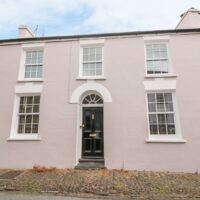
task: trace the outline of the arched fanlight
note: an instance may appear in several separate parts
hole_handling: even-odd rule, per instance
[[[99,95],[95,94],[90,94],[88,95],[83,99],[82,104],[103,104],[103,100]]]

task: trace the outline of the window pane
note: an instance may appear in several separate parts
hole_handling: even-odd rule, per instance
[[[89,55],[87,54],[83,54],[83,60],[84,62],[89,61]]]
[[[165,114],[158,114],[158,123],[161,124],[166,124]]]
[[[155,102],[156,101],[155,98],[155,94],[148,94],[148,102]]]
[[[175,125],[167,125],[168,133],[169,134],[175,134]]]
[[[19,113],[25,113],[25,110],[26,106],[24,105],[20,105],[19,109]]]
[[[165,104],[166,108],[166,112],[173,112],[173,104],[171,103],[167,103]]]
[[[166,51],[162,51],[161,54],[161,58],[166,59],[167,59],[167,52]]]
[[[90,55],[92,54],[95,54],[95,48],[90,48],[90,53],[89,51]]]
[[[26,105],[26,113],[32,113],[32,105]]]
[[[150,114],[149,117],[149,123],[152,124],[157,124],[157,119],[156,114]]]
[[[167,129],[166,131],[166,126],[164,125],[160,125],[158,126],[159,128],[159,134],[166,134],[167,132],[166,133]]]
[[[32,104],[33,102],[33,96],[28,96],[27,99],[27,104]]]
[[[38,66],[37,70],[37,74],[36,77],[38,78],[42,78],[42,66]]]
[[[167,47],[166,44],[160,44],[160,51],[167,51]]]
[[[96,66],[96,75],[102,75],[102,63],[97,63]]]
[[[39,113],[39,105],[34,105],[33,108],[33,113]]]
[[[31,124],[26,124],[25,127],[25,133],[31,133]]]
[[[32,129],[32,133],[38,133],[38,124],[33,124]]]
[[[33,115],[33,123],[39,123],[39,115]]]
[[[166,114],[166,118],[167,124],[174,124],[174,114]]]
[[[164,105],[166,104],[162,103],[158,103],[157,106],[157,112],[164,112],[165,110],[165,106]]]
[[[150,103],[148,104],[149,110],[149,112],[156,112],[156,103]]]
[[[25,123],[25,115],[20,115],[19,118],[19,123]]]
[[[158,130],[157,125],[150,125],[150,134],[158,134]]]
[[[153,59],[153,52],[151,51],[147,51],[147,58],[149,59]]]
[[[91,53],[89,57],[90,62],[91,61],[95,61],[95,53]]]
[[[170,93],[166,93],[164,94],[165,100],[165,102],[172,102],[172,94]]]
[[[40,96],[34,96],[34,104],[39,104],[40,102]]]
[[[164,94],[162,93],[157,93],[156,96],[157,102],[164,102]]]
[[[23,124],[19,124],[18,129],[18,133],[21,134],[19,133],[24,133],[24,125]]]
[[[102,47],[97,47],[96,50],[96,54],[102,54]]]
[[[27,115],[26,118],[26,125],[28,122],[28,124],[32,123],[32,115]]]
[[[44,52],[40,51],[38,53],[38,63],[43,63],[43,53]]]
[[[20,97],[20,104],[25,104],[26,102],[26,97]]]

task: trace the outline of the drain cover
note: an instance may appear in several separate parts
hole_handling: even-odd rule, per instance
[[[24,171],[15,170],[11,170],[13,171],[9,171],[4,173],[0,175],[0,179],[13,179],[22,173]]]

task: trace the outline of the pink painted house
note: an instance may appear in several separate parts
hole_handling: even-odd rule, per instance
[[[193,172],[200,170],[200,77],[200,11],[191,8],[181,16],[181,20],[174,30],[163,30],[117,33],[67,36],[43,37],[35,37],[26,26],[19,26],[19,39],[0,40],[0,89],[1,93],[0,104],[0,168],[32,168],[35,164],[45,166],[54,166],[60,168],[97,168],[166,171]]]

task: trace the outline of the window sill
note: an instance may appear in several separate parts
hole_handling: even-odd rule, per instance
[[[148,143],[185,143],[188,142],[184,139],[146,139],[145,142]]]
[[[31,82],[44,82],[44,80],[42,79],[23,79],[15,81],[18,83]]]
[[[87,79],[92,80],[106,80],[106,77],[102,76],[97,77],[99,76],[90,77],[92,76],[88,77],[87,76],[85,77],[77,77],[76,80],[89,80]]]
[[[177,78],[177,75],[175,74],[156,74],[158,75],[152,74],[154,75],[145,75],[144,79],[145,78],[146,79],[159,78]]]
[[[34,138],[36,137],[30,138],[32,137],[28,138],[26,137],[22,138],[14,137],[10,137],[6,140],[9,141],[41,141],[41,138],[40,137]]]

